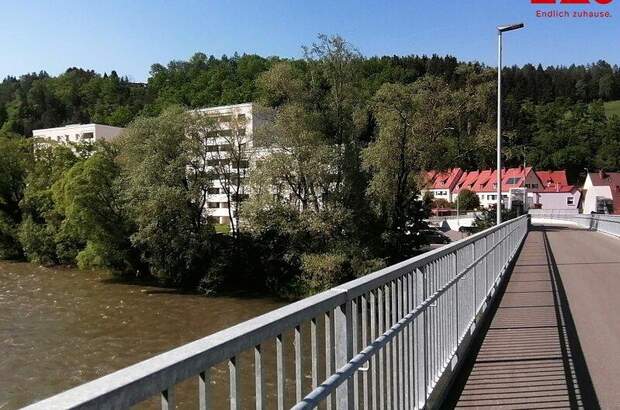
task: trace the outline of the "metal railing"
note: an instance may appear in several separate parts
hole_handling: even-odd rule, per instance
[[[453,374],[454,368],[462,361],[477,322],[484,312],[528,231],[528,216],[522,216],[472,236],[260,316],[31,405],[27,409],[106,408],[125,408],[158,395],[163,409],[174,409],[174,386],[189,378],[197,379],[197,394],[200,408],[241,408],[241,387],[251,395],[252,407],[259,409],[266,408],[266,387],[276,391],[274,408],[283,409],[292,406],[297,409],[320,407],[342,409],[408,409],[433,407],[432,398]],[[210,380],[213,367],[227,362],[227,402],[214,405]],[[275,342],[275,370],[266,372],[265,344]],[[246,351],[253,352],[253,358],[243,368],[239,358]],[[253,382],[240,387],[240,375],[252,375]]]
[[[581,214],[573,212],[560,212],[562,211],[544,212],[539,211],[531,214],[532,222],[543,223],[550,220],[561,222],[570,222],[586,229],[605,233],[616,236],[620,236],[620,215],[592,214]]]
[[[451,215],[437,216],[430,216],[428,219],[429,221],[434,222],[446,220],[465,219],[470,218],[474,218],[482,214],[479,212],[464,212],[457,216],[456,214]]]

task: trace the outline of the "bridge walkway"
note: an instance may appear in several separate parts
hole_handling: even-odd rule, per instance
[[[486,332],[453,388],[449,403],[451,407],[467,409],[478,408],[542,409],[559,408],[611,409],[620,407],[620,271],[620,239],[582,229],[546,226],[534,228],[529,232],[496,310]]]

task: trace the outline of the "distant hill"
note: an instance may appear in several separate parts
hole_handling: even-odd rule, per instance
[[[605,108],[605,112],[608,118],[612,116],[613,115],[620,117],[620,100],[615,100],[617,101],[610,101],[605,103],[604,106]]]

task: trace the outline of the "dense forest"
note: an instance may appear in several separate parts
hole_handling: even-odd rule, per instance
[[[260,100],[257,78],[283,59],[253,55],[215,57],[197,53],[187,61],[172,61],[166,65],[153,64],[147,84],[133,83],[115,72],[100,74],[90,70],[71,68],[56,78],[43,72],[5,78],[0,85],[0,132],[30,136],[33,129],[52,127],[73,123],[94,122],[125,127],[139,115],[156,116],[171,104],[193,108]],[[584,168],[618,169],[618,141],[609,133],[600,102],[620,100],[620,69],[603,60],[586,66],[547,67],[528,65],[504,69],[506,153],[509,165],[526,163],[543,168],[567,168],[572,179],[577,179]],[[462,62],[453,57],[427,56],[392,56],[365,58],[357,55],[350,67],[356,74],[359,97],[368,99],[385,83],[411,84],[427,75],[439,77],[451,88],[463,89],[471,72],[487,75],[486,81],[493,82],[493,69],[475,62]],[[458,164],[471,169],[490,165],[483,159],[463,155]],[[307,72],[310,61],[305,58],[286,61],[298,70]],[[490,94],[484,120],[490,124],[495,117]],[[574,127],[576,122],[582,124],[577,131]],[[589,123],[592,129],[582,130]],[[617,130],[618,124],[609,125]]]
[[[492,166],[495,160],[495,70],[476,62],[461,62],[452,57],[400,56],[366,58],[340,37],[319,36],[300,59],[265,58],[253,55],[216,58],[197,53],[189,60],[153,65],[147,84],[132,83],[125,77],[73,68],[54,78],[43,72],[5,79],[0,86],[0,258],[22,258],[42,264],[70,263],[85,268],[104,268],[128,277],[153,277],[169,285],[215,292],[244,283],[248,288],[292,296],[313,293],[413,255],[425,239],[420,235],[430,203],[419,198],[421,172],[430,169],[443,169],[457,165],[471,170]],[[604,102],[620,99],[620,69],[603,61],[587,66],[555,67],[512,67],[505,70],[504,154],[508,165],[530,164],[539,168],[568,169],[570,180],[579,181],[586,169],[620,170],[620,117],[605,115]],[[253,195],[236,199],[243,225],[229,235],[218,234],[204,210],[204,201],[214,174],[194,159],[206,156],[210,126],[185,109],[253,101],[274,113],[274,120],[255,137],[274,151],[244,183]],[[51,145],[37,148],[36,160],[30,136],[33,129],[75,123],[95,122],[128,127],[123,136],[112,144],[69,147]],[[233,153],[242,160],[246,152]]]

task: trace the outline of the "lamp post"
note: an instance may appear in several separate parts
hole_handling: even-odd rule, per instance
[[[524,27],[524,23],[518,23],[518,24],[499,26],[497,27],[498,35],[498,78],[497,121],[497,197],[496,220],[498,226],[501,222],[501,207],[502,203],[501,188],[501,134],[502,130],[501,119],[501,85],[502,63],[502,36],[504,32],[506,32],[520,29]]]
[[[459,205],[459,195],[457,194],[456,202],[457,208],[456,207],[457,215],[457,227],[460,227]],[[457,132],[457,157],[460,161],[460,136]],[[456,127],[446,127],[445,126],[444,131],[456,131]]]

